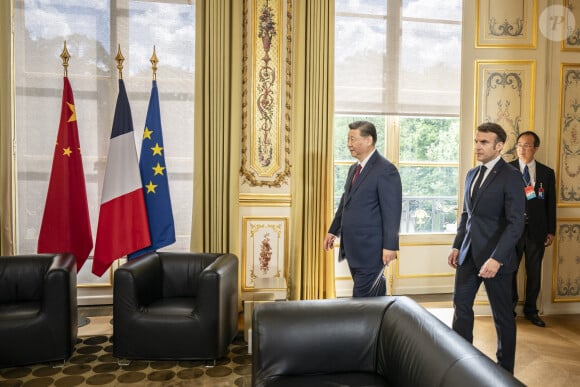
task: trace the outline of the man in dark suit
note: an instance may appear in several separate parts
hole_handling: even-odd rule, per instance
[[[325,238],[324,245],[325,250],[332,250],[336,238],[340,236],[340,249],[339,260],[347,259],[354,283],[353,297],[364,297],[386,295],[386,282],[382,274],[384,267],[397,258],[396,252],[399,247],[399,232],[402,207],[402,193],[401,180],[397,168],[376,150],[377,133],[374,125],[366,121],[358,121],[349,124],[348,140],[347,144],[352,156],[359,161],[352,165],[349,171],[341,200],[333,221]]]
[[[524,185],[519,172],[501,158],[501,152],[507,137],[503,127],[494,123],[485,123],[478,126],[475,141],[476,159],[483,164],[467,172],[462,213],[452,250],[448,258],[449,265],[457,270],[455,278],[453,329],[468,341],[473,342],[474,313],[473,306],[478,289],[483,281],[491,307],[498,340],[498,345],[496,354],[499,364],[513,374],[516,342],[516,327],[512,303],[512,278],[517,266],[516,246],[524,227],[524,214],[525,208]]]
[[[526,189],[526,219],[524,231],[517,246],[518,266],[525,253],[525,271],[526,275],[524,313],[525,317],[536,326],[545,327],[545,322],[538,316],[537,299],[540,291],[542,262],[545,247],[551,245],[555,236],[556,222],[556,207],[555,174],[553,169],[536,161],[534,157],[540,145],[540,140],[536,133],[527,130],[519,135],[517,141],[517,149],[518,159],[510,163],[521,171]],[[513,280],[513,297],[514,309],[518,302],[517,279],[517,268]]]

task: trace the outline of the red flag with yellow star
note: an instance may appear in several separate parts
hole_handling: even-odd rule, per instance
[[[85,181],[73,93],[69,80],[65,75],[60,122],[54,154],[52,168],[41,227],[38,242],[38,253],[62,253],[69,252],[75,255],[77,263],[77,272],[82,267],[93,247],[93,242],[87,200]]]

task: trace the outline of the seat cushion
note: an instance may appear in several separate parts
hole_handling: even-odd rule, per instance
[[[8,303],[0,304],[0,321],[14,320],[18,320],[34,318],[39,314],[40,310],[40,302],[32,301],[21,301],[23,302],[12,303]]]
[[[154,315],[177,316],[190,316],[193,314],[195,306],[195,299],[187,297],[175,297],[169,298],[160,299],[146,306],[141,306],[140,311],[147,314]]]
[[[266,382],[262,386],[291,387],[299,386],[302,387],[326,387],[349,386],[355,387],[360,386],[371,387],[388,386],[387,382],[384,378],[377,374],[371,373],[353,372],[351,373],[319,374],[320,375],[298,375],[294,376],[286,375],[272,378],[262,382]]]

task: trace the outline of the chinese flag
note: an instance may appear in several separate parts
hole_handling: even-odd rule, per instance
[[[88,207],[84,175],[73,94],[69,79],[64,76],[64,83],[60,122],[54,154],[52,168],[43,217],[38,240],[38,253],[62,253],[69,252],[75,255],[77,262],[77,272],[82,267],[93,247],[92,235]]]

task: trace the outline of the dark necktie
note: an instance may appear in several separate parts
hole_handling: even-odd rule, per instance
[[[485,175],[485,172],[487,168],[485,166],[481,165],[479,170],[479,174],[476,182],[472,189],[472,191],[471,200],[474,201],[476,197],[478,191],[481,185]]]
[[[355,183],[360,174],[362,167],[362,165],[361,164],[357,164],[356,170],[351,183],[351,188]]]
[[[524,168],[523,174],[523,178],[526,186],[530,186],[531,184],[531,178],[527,164]]]

